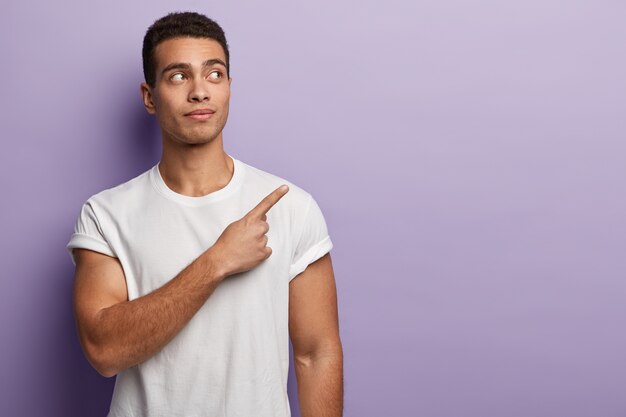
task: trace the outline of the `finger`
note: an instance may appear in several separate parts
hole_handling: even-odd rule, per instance
[[[275,190],[264,198],[261,202],[248,213],[249,216],[255,216],[260,217],[266,214],[269,210],[272,207],[287,193],[289,189],[287,185],[282,185]]]

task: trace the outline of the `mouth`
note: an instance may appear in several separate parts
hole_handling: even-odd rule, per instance
[[[214,110],[206,109],[199,109],[185,114],[185,117],[187,117],[194,120],[207,120],[211,118],[215,112]]]

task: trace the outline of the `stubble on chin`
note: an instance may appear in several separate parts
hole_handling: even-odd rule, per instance
[[[211,142],[217,138],[218,134],[214,132],[207,134],[206,132],[202,133],[196,132],[191,132],[189,133],[180,135],[176,137],[176,142],[181,145],[196,146],[203,145]]]

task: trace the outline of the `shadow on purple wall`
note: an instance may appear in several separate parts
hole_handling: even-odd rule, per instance
[[[119,103],[118,124],[116,129],[111,129],[118,134],[112,141],[116,149],[118,157],[116,161],[112,161],[112,166],[121,167],[115,178],[119,185],[147,170],[157,163],[161,155],[161,133],[156,117],[148,114],[145,110],[138,93],[138,85],[129,85],[124,94],[125,101]],[[117,100],[121,99],[118,95]]]
[[[53,332],[48,339],[51,345],[47,351],[50,356],[47,362],[54,371],[56,383],[53,389],[58,398],[57,409],[50,410],[49,417],[62,417],[107,416],[116,377],[106,378],[100,375],[88,362],[80,345],[76,328],[72,304],[74,268],[68,255],[59,261],[58,275],[65,285],[57,287],[60,293],[56,295],[60,299],[57,305],[63,309],[62,320],[57,320],[56,326],[51,326]],[[155,118],[146,113],[142,106],[136,104],[140,100],[137,93],[125,100],[118,95],[115,101],[119,101],[119,117],[111,131],[116,133],[116,137],[111,139],[111,144],[118,156],[115,161],[111,161],[111,166],[119,169],[110,177],[117,181],[110,186],[123,183],[153,166],[160,157],[161,148],[159,127]],[[136,86],[131,90],[136,92]]]
[[[45,362],[49,364],[48,369],[55,374],[49,378],[55,381],[53,386],[49,387],[48,391],[53,391],[57,399],[54,409],[49,409],[47,416],[53,417],[106,416],[108,411],[113,389],[115,378],[106,378],[97,373],[88,362],[80,346],[72,306],[72,290],[74,269],[69,260],[65,258],[59,261],[63,266],[56,275],[62,277],[58,280],[65,285],[58,285],[59,294],[54,295],[59,297],[57,305],[62,307],[61,320],[56,320],[56,325],[47,327],[52,334],[46,338],[51,345],[45,350],[49,356]]]

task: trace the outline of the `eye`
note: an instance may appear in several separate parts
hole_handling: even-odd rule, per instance
[[[183,80],[182,79],[183,76],[184,78],[184,74],[180,73],[174,73],[170,78],[170,80],[177,81]],[[176,78],[176,77],[180,77],[181,78]]]
[[[223,76],[222,72],[218,70],[214,70],[209,73],[209,78],[213,80],[218,80],[222,78]]]

